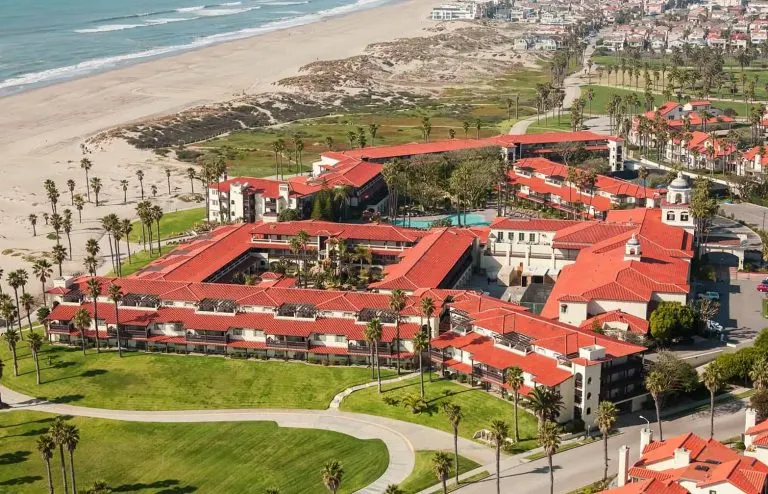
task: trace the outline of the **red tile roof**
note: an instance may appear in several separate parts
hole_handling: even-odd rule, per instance
[[[649,321],[624,312],[618,309],[594,316],[584,321],[579,327],[583,329],[591,329],[596,322],[602,328],[605,323],[620,323],[626,325],[629,332],[640,335],[647,335],[649,330]]]
[[[256,239],[265,238],[264,235],[280,235],[295,236],[302,230],[311,236],[319,235],[343,239],[360,240],[369,240],[399,242],[415,242],[427,234],[422,230],[400,227],[387,224],[364,224],[338,223],[319,220],[306,220],[302,221],[279,222],[271,223],[251,224],[250,234]]]
[[[654,478],[626,484],[622,487],[618,487],[606,490],[600,492],[600,494],[688,494],[688,490],[673,482],[658,480]]]
[[[557,232],[574,226],[583,224],[583,222],[572,220],[542,219],[515,219],[498,217],[491,223],[490,227],[496,229],[512,230],[531,231],[544,231]]]

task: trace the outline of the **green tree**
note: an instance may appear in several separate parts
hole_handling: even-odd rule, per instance
[[[28,217],[30,223],[33,229],[33,236],[36,236],[36,226],[38,218],[36,214],[30,214]]]
[[[123,298],[123,294],[121,290],[120,286],[113,283],[108,286],[108,295],[110,300],[114,303],[115,317],[115,324],[117,336],[117,342],[119,357],[122,357],[121,332],[120,327],[119,312],[118,307],[120,302]]]
[[[560,431],[558,425],[554,422],[546,420],[539,429],[538,434],[539,443],[548,459],[549,472],[550,476],[550,494],[554,494],[554,483],[553,464],[552,459],[560,445]]]
[[[366,339],[372,342],[373,346],[376,364],[378,385],[378,392],[382,393],[380,366],[378,350],[378,343],[382,336],[382,326],[379,318],[374,318],[366,324]]]
[[[14,372],[14,376],[19,376],[18,371],[17,354],[16,350],[19,339],[19,334],[17,330],[11,327],[8,327],[3,334],[3,338],[7,343],[12,356],[13,366]],[[3,311],[3,317],[8,319],[5,317],[7,313]],[[8,305],[5,302],[3,305],[4,306]]]
[[[513,391],[514,407],[514,439],[515,443],[519,442],[519,427],[518,414],[520,390],[524,384],[524,374],[521,368],[517,366],[514,366],[506,370],[506,382]]]
[[[612,402],[608,401],[601,401],[599,404],[595,421],[603,437],[604,451],[604,471],[603,482],[607,481],[608,475],[608,438],[611,430],[615,424],[618,414],[618,410]]]
[[[749,372],[749,376],[752,381],[754,388],[759,390],[768,388],[768,359],[763,355],[762,355],[755,359],[753,364]]]
[[[326,487],[331,493],[336,494],[341,484],[344,472],[342,465],[338,460],[332,459],[325,464],[321,472],[323,482]]]
[[[86,186],[87,198],[88,202],[90,202],[90,191],[88,185],[90,183],[89,176],[89,171],[93,165],[92,161],[88,157],[83,157],[80,162],[81,167],[85,172],[85,182]]]
[[[562,397],[556,389],[544,386],[535,386],[531,391],[527,398],[528,406],[537,418],[539,427],[547,420],[552,421],[556,420],[560,413],[560,410],[563,405]]]
[[[714,400],[716,391],[724,385],[723,373],[715,360],[705,367],[704,371],[701,375],[702,381],[707,389],[710,393],[710,438],[713,438],[714,434]]]
[[[30,332],[33,332],[32,327],[31,317],[31,313],[35,300],[31,294],[27,293],[23,293],[20,298],[21,307],[23,307],[27,315],[28,326]]]
[[[671,352],[662,351],[657,354],[657,359],[653,364],[650,371],[645,378],[645,385],[654,401],[659,431],[659,440],[663,440],[662,420],[660,414],[662,397],[667,394],[693,390],[698,380],[698,375],[691,365],[681,360]]]
[[[384,492],[384,494],[403,494],[405,493],[401,490],[397,484],[389,484],[386,488]]]
[[[83,354],[84,356],[86,352],[86,339],[85,334],[86,328],[89,328],[91,323],[91,317],[89,313],[85,308],[80,308],[74,315],[72,319],[73,323],[80,333],[81,343]]]
[[[414,351],[418,354],[420,381],[420,393],[422,401],[425,397],[424,382],[423,357],[423,354],[427,349],[429,345],[429,338],[423,328],[414,335],[413,342]]]
[[[501,494],[500,483],[501,474],[500,471],[500,464],[501,450],[505,443],[509,435],[509,429],[507,424],[504,420],[494,419],[489,426],[489,431],[491,439],[493,442],[495,447],[496,469],[496,484],[497,494]]]
[[[406,303],[406,297],[405,292],[399,289],[394,289],[389,296],[389,307],[393,314],[395,321],[395,339],[393,343],[395,344],[397,374],[400,375],[400,347],[401,343],[400,332],[400,328],[401,312],[404,308]]]
[[[454,441],[455,471],[456,483],[459,484],[458,443],[458,431],[460,423],[463,418],[462,410],[460,406],[456,404],[448,402],[444,402],[443,405],[443,410],[453,430]]]
[[[768,418],[768,390],[762,389],[756,391],[750,398],[750,408],[755,409],[759,422]]]
[[[28,338],[28,343],[33,359],[35,367],[36,373],[36,384],[39,385],[41,384],[41,378],[39,362],[39,352],[43,345],[44,339],[43,335],[40,333],[31,332]]]
[[[666,342],[673,338],[688,335],[694,333],[696,319],[696,315],[693,309],[687,305],[683,305],[678,302],[661,302],[651,314],[649,319],[651,335],[657,340],[661,342]]]
[[[51,460],[53,457],[56,446],[55,440],[48,433],[44,433],[37,439],[36,446],[37,450],[40,454],[44,462],[46,468],[48,488],[48,493],[53,494],[54,490],[51,469]]]
[[[69,453],[70,467],[72,486],[72,493],[77,492],[76,485],[76,480],[74,460],[74,453],[80,440],[79,431],[76,426],[69,424],[64,424],[62,428],[60,438]]]
[[[66,424],[61,416],[57,416],[54,420],[54,422],[47,432],[52,437],[59,449],[62,476],[63,488],[64,493],[68,493],[68,483],[66,465],[64,450],[67,434],[65,429],[67,424]]]
[[[446,483],[450,474],[451,464],[450,458],[448,454],[442,451],[436,451],[431,460],[432,469],[439,481],[441,482],[444,494],[448,492]]]
[[[91,178],[90,187],[93,191],[95,195],[95,204],[97,208],[99,205],[99,194],[102,188],[102,184],[101,179],[97,177]]]
[[[33,273],[40,282],[42,286],[43,300],[44,305],[47,305],[46,299],[45,288],[45,284],[47,280],[51,277],[52,273],[52,267],[50,263],[45,259],[39,259],[33,264],[32,269]]]
[[[91,298],[93,303],[93,323],[94,325],[97,353],[100,353],[100,343],[98,317],[98,298],[101,293],[101,284],[97,278],[92,277],[86,282],[87,292]],[[85,338],[85,333],[81,333],[81,338]]]

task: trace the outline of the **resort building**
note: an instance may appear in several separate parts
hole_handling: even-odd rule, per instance
[[[508,368],[518,367],[523,371],[524,385],[519,392],[526,396],[536,385],[557,389],[564,400],[558,419],[559,423],[581,418],[588,426],[593,426],[599,400],[612,400],[624,411],[637,410],[646,399],[641,376],[644,347],[619,341],[610,337],[531,314],[523,307],[469,292],[455,297],[448,307],[450,329],[431,341],[431,360],[446,372],[460,374],[484,383],[487,388],[510,390],[505,378]]]
[[[624,444],[619,450],[617,487],[601,492],[605,494],[710,494],[716,493],[743,494],[763,494],[768,491],[768,466],[758,459],[752,457],[746,452],[742,455],[737,451],[713,439],[705,439],[692,433],[683,434],[660,441],[653,441],[651,429],[642,429],[639,448],[641,453],[640,459],[631,465],[629,460],[630,448]]]
[[[755,146],[741,153],[741,158],[736,164],[736,175],[750,177],[760,180],[764,180],[768,163],[768,153],[766,148],[762,146]]]
[[[697,131],[693,131],[684,138],[676,137],[669,140],[665,147],[665,155],[667,160],[683,164],[687,168],[694,168],[712,171],[735,170],[738,153],[736,145],[723,138],[713,138],[711,134]]]
[[[649,129],[643,128],[642,122],[654,123],[661,120],[668,131],[686,132],[695,131],[707,132],[730,127],[735,122],[733,118],[723,115],[721,110],[713,107],[710,101],[701,100],[685,103],[667,102],[660,106],[633,118],[632,125],[629,135],[629,142],[634,145],[653,144],[656,140],[655,134]]]

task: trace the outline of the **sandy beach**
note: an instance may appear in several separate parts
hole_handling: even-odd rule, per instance
[[[0,99],[0,133],[3,137],[0,173],[0,268],[7,272],[19,267],[30,268],[27,256],[49,251],[55,242],[44,236],[52,230],[39,219],[35,238],[27,216],[51,211],[42,187],[43,179],[53,179],[61,190],[60,208],[70,207],[65,182],[72,177],[77,183],[76,191],[85,194],[85,177],[79,165],[81,143],[90,136],[123,124],[174,113],[187,108],[231,99],[244,94],[254,94],[274,90],[274,81],[297,74],[299,67],[314,61],[348,57],[361,52],[368,44],[404,37],[416,36],[434,23],[426,18],[435,0],[403,0],[306,25],[213,46],[11,96]],[[101,236],[99,218],[113,212],[124,218],[133,218],[140,188],[134,172],[143,169],[145,192],[154,184],[160,189],[155,201],[168,211],[194,206],[168,196],[165,168],[173,169],[172,186],[186,191],[189,182],[183,175],[186,165],[135,149],[121,141],[114,141],[93,151],[91,177],[99,177],[103,183],[100,208],[88,203],[83,212],[83,224],[78,223],[74,207],[75,228],[72,234],[74,258],[64,266],[67,272],[82,271],[82,248],[87,238]],[[121,179],[129,179],[128,204],[122,205],[123,193],[119,185]],[[105,242],[101,252],[109,250]]]

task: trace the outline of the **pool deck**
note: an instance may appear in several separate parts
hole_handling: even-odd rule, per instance
[[[470,226],[488,226],[496,217],[496,209],[471,210],[466,213],[469,215],[482,216],[487,223],[482,224],[478,223]],[[420,227],[413,224],[415,222],[426,224],[430,222],[438,220],[451,216],[456,216],[456,213],[427,216],[411,216],[411,227],[418,228]],[[458,226],[454,221],[454,226]],[[402,226],[408,226],[406,225],[399,225]],[[404,222],[407,224],[407,220]],[[400,222],[396,223],[400,224]]]

